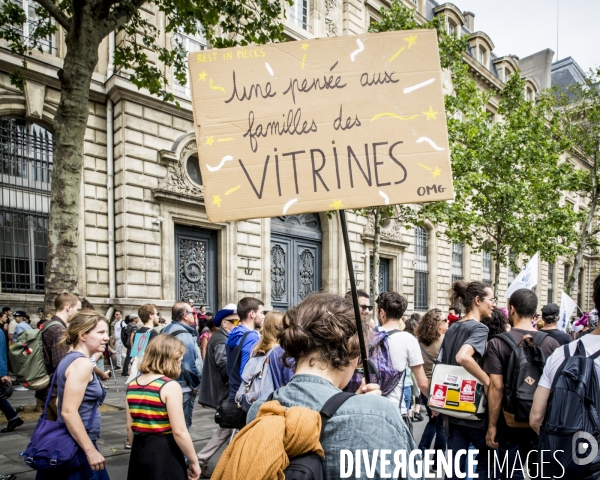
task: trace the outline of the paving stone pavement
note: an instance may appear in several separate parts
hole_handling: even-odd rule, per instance
[[[126,480],[130,451],[124,448],[126,437],[125,400],[125,378],[118,375],[116,380],[111,380],[104,383],[107,393],[105,404],[120,408],[122,410],[102,413],[102,434],[97,443],[100,451],[106,459],[106,467],[112,480]],[[26,467],[19,453],[24,450],[35,427],[36,422],[29,422],[10,433],[0,434],[0,474],[17,474],[17,480],[33,480],[36,472]],[[211,437],[217,427],[214,421],[214,411],[196,404],[194,409],[191,435],[196,451],[201,450]],[[10,400],[14,408],[27,405],[35,405],[35,399],[32,391],[15,392]],[[414,435],[417,442],[420,440],[426,421],[414,423]],[[213,469],[224,447],[212,460],[209,464],[209,470]]]

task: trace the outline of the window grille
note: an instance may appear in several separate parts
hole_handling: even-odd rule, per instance
[[[491,252],[484,251],[482,255],[482,268],[483,272],[482,279],[483,283],[484,283],[490,287],[492,286],[492,263]]]
[[[553,264],[548,264],[548,282],[547,299],[547,303],[553,303],[554,301],[553,294],[554,288],[554,264],[552,263]]]
[[[415,257],[414,302],[416,310],[428,310],[428,279],[429,273],[428,269],[429,239],[429,233],[424,227],[417,227],[415,231]]]
[[[53,159],[53,135],[42,127],[17,118],[0,118],[0,228],[0,281],[2,293],[43,293],[46,262],[48,220]]]
[[[452,278],[452,283],[459,280],[463,280],[464,277],[463,272],[463,243],[459,242],[453,242],[452,245],[452,266],[451,270]]]

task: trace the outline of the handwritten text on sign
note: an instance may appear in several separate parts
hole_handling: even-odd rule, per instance
[[[437,39],[434,30],[415,30],[284,43],[265,46],[232,48],[189,54],[189,70],[200,163],[208,217],[214,222],[390,204],[430,202],[453,198],[452,182]]]

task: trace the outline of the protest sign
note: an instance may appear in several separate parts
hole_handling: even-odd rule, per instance
[[[392,204],[430,202],[454,198],[437,37],[435,30],[412,30],[195,52],[189,55],[189,69],[197,143],[207,213],[210,220],[216,222]]]
[[[144,353],[150,339],[150,335],[151,331],[140,333],[136,333],[134,337],[134,342],[132,346],[131,353],[131,358],[139,357],[139,358],[143,357]]]

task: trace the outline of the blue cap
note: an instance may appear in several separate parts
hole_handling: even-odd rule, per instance
[[[227,304],[225,307],[217,312],[213,320],[214,326],[216,327],[220,327],[222,320],[227,317],[233,314],[237,313],[237,304]]]

